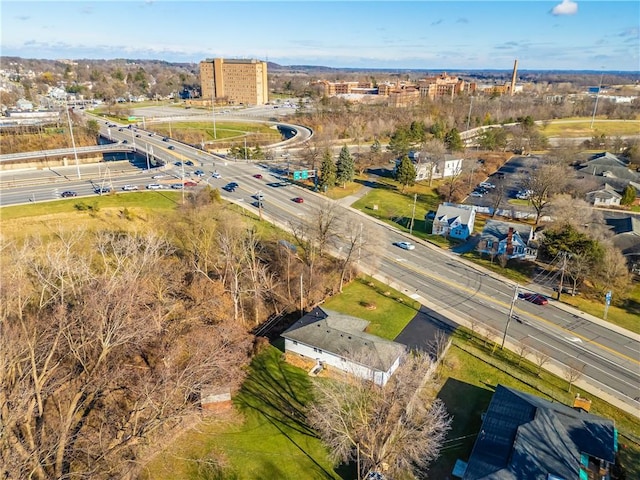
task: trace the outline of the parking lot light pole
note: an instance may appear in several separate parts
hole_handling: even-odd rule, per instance
[[[514,295],[512,299],[508,316],[503,336],[501,346],[501,350],[502,348],[503,350],[506,339],[508,328],[511,320],[513,316],[513,312],[515,303],[518,297],[518,285],[516,284],[515,286]]]

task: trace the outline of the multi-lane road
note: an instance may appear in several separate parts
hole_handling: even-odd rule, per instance
[[[265,198],[261,212],[264,218],[286,228],[293,222],[305,222],[327,201],[324,197],[287,183],[267,167],[241,161],[230,161],[155,135],[151,136],[146,132],[111,127],[109,132],[115,139],[133,141],[166,163],[165,167],[148,170],[124,162],[107,171],[104,165],[69,166],[45,172],[29,171],[0,174],[2,185],[0,205],[23,203],[34,197],[36,201],[58,198],[62,191],[70,190],[82,195],[94,195],[94,186],[107,184],[120,192],[123,185],[136,185],[142,190],[149,183],[160,183],[168,187],[182,180],[183,173],[199,183],[220,188],[232,180],[239,184],[234,192],[221,191],[225,198],[254,210],[255,193],[261,192]],[[394,246],[394,242],[407,240],[407,236],[390,226],[344,206],[336,206],[342,210],[338,216],[352,224],[363,225],[363,235],[368,239],[360,254],[360,266],[383,278],[425,304],[435,317],[444,317],[460,323],[478,323],[490,326],[497,332],[504,332],[514,295],[513,284],[434,246],[412,239],[417,248],[407,251]],[[584,379],[595,389],[610,395],[626,405],[628,410],[640,416],[640,336],[611,328],[585,314],[559,306],[554,301],[541,307],[517,298],[513,306],[519,321],[510,321],[506,343],[513,345],[525,340],[532,348],[549,353],[556,366],[571,364],[584,365]],[[194,166],[173,165],[178,161],[192,161]],[[194,175],[195,170],[203,170],[206,175],[199,177]],[[302,197],[305,203],[294,203],[294,197]],[[341,246],[339,238],[334,248],[339,251]],[[151,179],[158,174],[166,175],[160,179]],[[213,177],[216,171],[222,178]]]

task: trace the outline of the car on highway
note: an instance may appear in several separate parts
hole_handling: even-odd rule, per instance
[[[153,179],[159,179],[164,178],[167,176],[163,174],[157,174],[150,177]]]
[[[174,150],[175,148],[175,146],[171,145],[169,146],[168,147],[169,150]]]
[[[123,144],[127,144],[129,142],[127,141],[129,140],[126,139],[122,140],[122,142]]]
[[[254,174],[253,177],[257,179],[261,179],[263,178],[262,174],[261,174],[257,173],[259,174]]]
[[[123,130],[123,128],[119,128],[118,131],[122,132]]]
[[[148,184],[146,187],[146,189],[152,190],[156,190],[161,189],[163,188],[161,184]]]
[[[193,172],[196,176],[200,176],[198,177],[204,176],[205,172],[199,169]]]
[[[139,138],[142,136],[139,134],[134,135],[138,138]]]
[[[169,141],[169,138],[167,137],[163,137],[162,141],[167,142]]]
[[[191,161],[189,160],[184,163],[189,166],[194,166],[194,163]]]
[[[65,198],[72,197],[76,197],[77,195],[78,194],[74,191],[65,191],[61,193],[61,197]]]
[[[100,194],[106,193],[110,193],[111,191],[111,187],[107,186],[102,186],[104,187],[98,186],[97,185],[94,189],[95,193]]]
[[[410,242],[404,241],[400,242],[394,242],[394,245],[400,248],[407,250],[411,250],[415,249],[415,245]]]
[[[183,188],[183,184],[181,183],[174,183],[176,184],[172,184],[171,187],[173,189],[181,189]]]
[[[526,292],[521,295],[523,299],[529,302],[533,303],[537,305],[546,305],[549,303],[548,302],[547,298],[542,295],[535,293]]]
[[[260,201],[263,201],[264,199],[265,198],[263,193],[261,192],[257,192],[252,196],[256,199]]]
[[[147,135],[150,137],[154,136],[154,134],[155,133],[151,132]]]
[[[303,203],[304,201],[305,200],[301,197],[296,197],[292,199],[293,202],[298,203]]]
[[[187,187],[196,187],[197,185],[197,183],[192,181],[186,181],[185,183],[184,181],[184,186]]]
[[[180,161],[176,161],[175,163],[174,161],[174,165],[180,167],[184,164]]]
[[[223,189],[228,192],[235,192],[235,191],[237,187],[231,184],[228,184],[224,186]]]
[[[212,175],[213,178],[217,178],[217,179],[221,178],[221,174],[217,172],[213,172]]]
[[[127,184],[122,187],[122,190],[127,191],[139,190],[137,185],[133,185]]]

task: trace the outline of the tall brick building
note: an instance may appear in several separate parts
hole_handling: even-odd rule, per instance
[[[200,72],[202,99],[209,102],[212,97],[212,90],[216,102],[233,104],[260,105],[267,103],[268,99],[267,63],[253,59],[228,59],[217,58],[213,59],[207,59],[200,62]]]

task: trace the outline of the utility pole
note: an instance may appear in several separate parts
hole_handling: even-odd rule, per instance
[[[74,136],[73,131],[72,124],[69,112],[69,108],[68,103],[65,103],[65,107],[67,115],[70,132],[72,143],[77,172],[77,178],[81,180],[81,175],[79,166],[79,162],[77,152]]]
[[[212,90],[211,94],[212,102],[212,116],[213,122],[214,140],[217,139],[216,123],[215,112],[215,98],[214,94],[215,90],[214,85],[214,66],[212,63],[212,82],[211,86]]]
[[[300,277],[300,312],[301,318],[304,314],[303,301],[303,275],[301,272]]]
[[[514,295],[512,299],[508,316],[503,336],[501,345],[501,349],[503,349],[506,340],[507,332],[510,322],[513,316],[513,312],[515,303],[518,297],[518,290],[519,288],[517,284],[515,286]]]
[[[246,163],[247,161],[247,150],[246,139],[246,135],[245,133],[244,140],[244,159]]]
[[[598,104],[599,95],[602,85],[604,70],[601,74],[600,80],[597,92],[596,91],[596,96],[593,113],[591,122],[590,127],[590,129],[593,129],[594,122],[597,108]]]
[[[470,119],[472,108],[473,102],[473,98],[475,97],[470,97],[470,105],[467,122],[466,129],[466,131],[468,131],[470,127]]]
[[[410,226],[410,236],[412,233],[414,222],[415,214],[417,198],[417,193],[415,193],[414,196],[414,201],[413,205],[412,216]]]
[[[568,252],[562,252],[560,253],[562,257],[562,263],[561,270],[560,283],[558,287],[558,291],[557,300],[560,300],[561,295],[564,283],[564,276],[568,257],[570,256]]]

